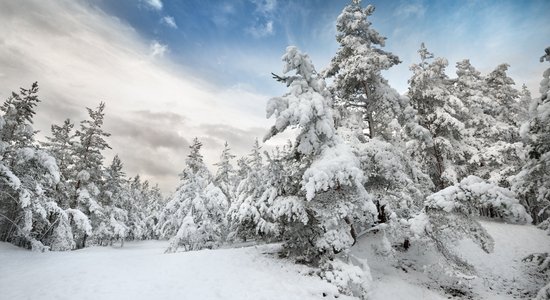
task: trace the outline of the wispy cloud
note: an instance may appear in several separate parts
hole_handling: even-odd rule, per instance
[[[166,25],[171,28],[175,29],[179,28],[178,27],[174,18],[175,17],[169,16],[165,16],[161,19],[161,23],[165,24]]]
[[[396,8],[394,12],[394,15],[407,18],[409,17],[413,17],[422,18],[424,15],[426,11],[426,7],[420,2],[410,2],[408,3],[403,3]]]
[[[146,5],[151,8],[158,11],[162,10],[163,6],[163,4],[161,0],[144,0]]]
[[[277,5],[277,0],[251,0],[251,1],[255,6],[256,4],[256,11],[262,14],[268,14],[272,13],[275,9]]]
[[[249,27],[247,30],[248,34],[249,33],[256,38],[260,38],[272,35],[274,34],[273,23],[272,19],[263,24],[258,24],[253,27]]]
[[[157,41],[153,41],[150,45],[150,55],[153,57],[163,57],[168,50],[168,46]]]
[[[255,15],[256,19],[253,25],[252,25],[246,29],[246,32],[256,38],[261,38],[269,36],[275,34],[274,25],[274,13],[277,6],[277,0],[250,0],[255,7]]]

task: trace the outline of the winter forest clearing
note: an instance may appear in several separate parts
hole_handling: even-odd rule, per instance
[[[192,251],[165,255],[166,241],[128,242],[124,247],[91,247],[71,252],[52,252],[44,254],[25,251],[5,243],[0,244],[0,261],[7,276],[0,277],[0,286],[4,299],[74,299],[76,294],[81,299],[119,299],[123,297],[129,299],[318,299],[324,294],[331,300],[337,295],[339,299],[351,299],[339,293],[336,287],[311,274],[315,270],[303,265],[297,265],[286,259],[277,258],[276,252],[280,245],[249,246],[242,248]],[[473,262],[480,275],[471,289],[481,299],[514,299],[523,298],[524,293],[535,290],[540,281],[533,273],[537,270],[515,259],[517,255],[524,255],[550,248],[550,243],[543,233],[531,226],[509,225],[483,221],[484,226],[495,239],[495,252],[488,255],[468,242],[460,246],[460,252]],[[412,264],[431,257],[434,253],[421,247],[412,247],[411,254],[382,259],[373,252],[373,245],[380,241],[368,235],[352,248],[352,253],[355,257],[369,261],[373,280],[369,289],[369,299],[377,300],[394,299],[448,299],[436,276],[431,278],[420,270],[415,270]],[[398,267],[398,260],[409,262],[405,268]],[[492,290],[488,290],[484,283],[489,283]],[[37,268],[42,272],[33,272]]]
[[[550,47],[540,49],[540,61],[547,69],[537,76],[539,91],[535,94],[524,84],[520,88],[510,76],[510,64],[502,63],[480,72],[468,58],[455,62],[454,74],[448,70],[450,61],[433,53],[421,40],[416,61],[410,65],[406,90],[401,93],[392,87],[385,74],[403,63],[398,55],[386,49],[387,39],[375,29],[375,7],[353,0],[331,21],[338,46],[327,65],[318,70],[308,53],[289,45],[281,58],[283,69],[269,76],[283,88],[282,96],[271,95],[265,104],[268,125],[261,128],[262,139],[226,125],[198,124],[187,128],[206,128],[210,135],[198,135],[188,143],[186,134],[166,126],[155,132],[119,117],[114,135],[107,131],[109,112],[105,101],[85,110],[88,114],[78,123],[69,118],[45,133],[35,129],[35,121],[50,116],[41,114],[40,107],[68,108],[42,97],[38,82],[7,95],[0,109],[0,299],[289,299],[550,299],[550,67]],[[184,145],[186,149],[175,190],[163,190],[151,180],[162,179],[161,168],[178,160],[166,150]],[[132,115],[187,127],[193,113],[178,115],[176,101],[163,111],[139,110],[139,100]],[[122,158],[131,157],[156,172],[128,177]],[[252,148],[238,158],[231,145],[226,141],[238,131]],[[128,136],[147,136],[147,143],[126,145],[120,156],[110,143]],[[98,7],[60,1],[50,5],[83,11],[92,8],[94,18],[107,18]],[[253,13],[274,19],[277,1],[259,1]],[[259,39],[273,33],[273,22],[268,20],[263,31],[248,29],[247,34]],[[189,94],[183,101],[197,106],[193,112],[215,114]],[[146,0],[139,8],[163,12],[162,0]],[[214,164],[203,155],[213,144],[223,149]],[[7,56],[22,52],[15,47],[18,35],[11,35]],[[158,23],[173,29],[179,29],[173,17],[165,16]],[[149,163],[147,155],[135,155],[144,149],[163,158]],[[18,11],[17,4],[0,2],[0,11]],[[152,48],[152,58],[167,52],[158,41]],[[223,147],[214,137],[222,131]],[[148,63],[142,57],[138,66],[145,68]],[[235,107],[226,107],[228,116],[235,112]],[[31,7],[47,8],[32,0]],[[240,109],[253,110],[249,102]],[[116,131],[126,125],[126,135]],[[214,111],[216,102],[205,102]],[[73,108],[62,111],[74,116]]]
[[[330,299],[349,299],[339,293],[336,287],[311,274],[313,270],[305,265],[297,265],[286,259],[277,258],[276,252],[280,245],[249,246],[244,248],[191,251],[165,255],[166,242],[147,241],[143,242],[129,242],[123,247],[93,247],[71,252],[52,252],[45,254],[25,251],[5,243],[0,244],[0,262],[5,273],[11,276],[0,276],[0,287],[4,299],[74,299],[76,294],[79,299],[120,299],[121,295],[129,299],[320,299],[324,293]],[[533,291],[540,282],[533,265],[526,265],[515,259],[518,255],[524,255],[550,248],[550,242],[541,231],[531,226],[509,225],[483,221],[484,226],[495,239],[495,252],[486,254],[469,242],[458,247],[474,264],[480,275],[470,289],[481,299],[521,299],[526,292]],[[419,270],[414,269],[413,263],[419,264],[429,256],[433,263],[439,260],[430,250],[419,247],[412,247],[410,255],[401,254],[394,257],[381,259],[373,251],[373,246],[380,241],[374,236],[365,236],[351,251],[356,258],[369,260],[373,281],[369,290],[370,300],[396,299],[448,299],[436,276],[431,277]],[[398,267],[398,260],[407,262],[404,268]]]

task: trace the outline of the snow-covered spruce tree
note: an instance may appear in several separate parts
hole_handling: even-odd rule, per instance
[[[521,126],[522,123],[523,124],[529,120],[529,109],[533,100],[532,97],[531,93],[525,84],[523,84],[519,96],[519,100],[518,109],[519,107],[518,116],[518,120]]]
[[[226,141],[220,158],[220,161],[214,165],[218,167],[218,168],[214,178],[214,181],[218,187],[222,190],[225,195],[230,203],[234,200],[234,187],[236,184],[235,170],[231,162],[236,156],[231,153],[231,149]]]
[[[159,218],[163,208],[166,204],[165,205],[165,200],[159,187],[157,184],[145,192],[147,201],[145,219],[145,228],[144,239],[158,239],[159,237],[158,230]]]
[[[328,67],[324,72],[325,77],[334,78],[331,90],[337,98],[340,103],[349,108],[357,109],[362,113],[368,128],[370,138],[380,135],[391,135],[391,131],[387,129],[387,124],[391,122],[395,115],[393,112],[400,111],[399,94],[391,88],[381,74],[382,70],[387,70],[400,62],[398,57],[389,52],[383,50],[386,38],[380,35],[376,30],[372,28],[371,23],[368,19],[373,13],[375,9],[371,4],[362,9],[360,1],[354,0],[350,5],[346,6],[337,19],[336,25],[338,33],[336,37],[340,47]]]
[[[126,198],[126,202],[124,208],[128,213],[128,220],[127,224],[129,228],[129,234],[128,238],[133,240],[136,239],[140,240],[145,238],[151,234],[148,230],[147,220],[153,212],[150,211],[151,189],[149,181],[142,181],[139,174],[132,179],[130,179],[128,189],[129,196]]]
[[[129,230],[126,224],[128,221],[128,211],[126,211],[124,205],[128,196],[125,190],[126,181],[124,172],[122,171],[123,165],[118,155],[115,155],[110,165],[105,171],[105,179],[104,183],[101,187],[101,192],[99,196],[99,202],[102,206],[104,215],[94,233],[94,240],[101,245],[112,245],[113,242],[119,240],[122,246]]]
[[[206,166],[200,153],[202,144],[196,137],[191,146],[184,170],[180,175],[181,183],[165,208],[161,217],[161,232],[164,237],[171,236],[170,245],[166,252],[174,252],[182,245],[186,251],[217,247],[223,241],[226,229],[226,221],[225,217],[228,206],[228,201],[221,189],[214,185],[212,176]]]
[[[519,174],[514,177],[513,184],[513,189],[519,196],[523,203],[530,213],[535,225],[536,223],[546,227],[550,234],[550,125],[550,68],[543,72],[543,79],[540,84],[541,97],[533,99],[530,109],[529,120],[521,127],[521,135],[526,144],[527,158]],[[546,53],[541,59],[541,62],[550,61],[550,47],[545,49]]]
[[[297,127],[299,132],[293,145],[292,154],[290,163],[295,163],[295,176],[301,177],[300,187],[295,195],[282,195],[274,200],[273,210],[277,212],[278,219],[287,223],[284,232],[287,250],[301,256],[307,260],[316,260],[324,256],[330,257],[336,253],[349,248],[354,243],[353,230],[353,220],[358,219],[366,222],[364,215],[372,217],[376,214],[376,209],[362,186],[363,177],[358,161],[349,148],[336,133],[334,125],[331,94],[326,87],[324,80],[316,72],[308,56],[302,53],[295,47],[289,47],[282,59],[284,63],[284,73],[295,71],[296,75],[283,78],[291,90],[283,96],[270,99],[267,106],[267,117],[276,116],[275,124],[265,138],[266,140],[290,127]]]
[[[512,141],[517,139],[518,134],[516,128],[519,127],[517,116],[519,112],[519,104],[518,100],[519,96],[519,92],[514,87],[515,83],[514,80],[507,75],[508,68],[511,67],[507,64],[500,64],[490,73],[485,78],[485,93],[494,101],[492,106],[487,108],[488,112],[498,120],[509,128],[502,128],[501,131],[506,131],[502,138]]]
[[[70,213],[60,208],[52,197],[56,185],[60,179],[59,169],[54,158],[35,143],[35,132],[32,128],[34,109],[40,101],[38,97],[38,86],[35,82],[30,89],[21,89],[20,93],[14,93],[4,103],[1,108],[3,113],[0,117],[0,240],[10,242],[16,245],[42,251],[47,249],[58,250],[72,249],[74,245],[69,220]]]
[[[386,39],[373,29],[368,19],[374,11],[374,7],[370,5],[363,9],[357,0],[350,5],[346,6],[337,20],[337,37],[340,47],[330,65],[324,73],[326,77],[335,78],[330,88],[340,107],[340,115],[337,124],[339,134],[351,145],[354,152],[360,160],[366,179],[364,183],[365,188],[372,197],[378,211],[378,222],[390,224],[390,231],[395,239],[401,241],[404,233],[398,222],[390,222],[409,218],[420,210],[425,196],[432,184],[416,162],[410,159],[407,151],[401,123],[412,123],[406,111],[412,111],[407,97],[402,97],[391,87],[381,73],[399,63],[398,57],[382,49]]]
[[[68,119],[66,119],[61,126],[57,125],[51,125],[51,137],[46,137],[46,141],[41,144],[55,159],[59,167],[61,178],[55,188],[54,197],[56,201],[62,208],[67,209],[71,200],[71,197],[74,197],[74,183],[69,180],[74,179],[73,168],[75,159],[71,150],[75,145],[73,129],[75,125]]]
[[[104,158],[102,151],[110,147],[104,139],[111,135],[102,129],[103,124],[105,104],[101,102],[96,110],[87,108],[89,119],[80,122],[80,126],[75,135],[79,141],[73,147],[73,154],[75,158],[74,173],[76,177],[71,180],[74,182],[74,194],[70,203],[71,208],[80,210],[89,218],[93,228],[95,229],[99,228],[99,224],[107,218],[99,201],[100,189],[103,184],[103,164]],[[74,233],[78,248],[85,247],[89,233],[76,231]]]
[[[359,267],[351,267],[360,272],[354,277],[347,277],[340,282],[335,279],[351,275],[340,261],[329,262],[339,253],[347,250],[354,244],[356,237],[355,224],[373,223],[376,213],[376,208],[363,186],[363,175],[359,165],[359,161],[350,148],[336,133],[333,116],[332,99],[324,80],[316,71],[308,55],[302,53],[295,47],[288,47],[282,59],[284,63],[283,73],[294,71],[295,75],[280,78],[289,86],[289,92],[282,96],[270,99],[267,105],[267,117],[275,116],[275,124],[265,138],[266,140],[290,128],[297,128],[298,132],[286,164],[292,168],[289,172],[293,177],[302,179],[294,187],[287,192],[279,190],[273,199],[270,214],[279,225],[280,231],[280,238],[284,241],[283,252],[305,262],[322,265],[322,276],[338,285],[342,292],[363,296],[370,276],[369,272],[364,273]]]
[[[257,206],[260,198],[265,190],[265,180],[266,172],[261,152],[261,147],[257,139],[248,157],[241,158],[238,162],[239,169],[237,173],[240,180],[235,191],[235,198],[230,207],[227,216],[230,225],[230,231],[229,238],[233,240],[237,239],[248,240],[256,238],[258,234],[258,225],[261,217]]]
[[[489,122],[472,128],[480,152],[479,159],[479,165],[477,174],[481,177],[505,187],[510,187],[509,177],[517,173],[521,167],[520,163],[523,156],[523,146],[520,140],[519,133],[520,115],[527,109],[520,107],[519,96],[519,92],[513,87],[514,82],[506,73],[509,66],[506,64],[501,64],[493,71],[485,77],[484,82],[481,89],[489,100],[484,102],[483,111]]]
[[[425,172],[429,174],[437,191],[458,182],[466,173],[467,162],[475,153],[475,149],[468,145],[465,136],[467,132],[461,117],[467,110],[462,100],[452,94],[450,90],[450,82],[444,70],[448,64],[447,60],[443,58],[437,58],[430,62],[433,56],[422,43],[419,53],[421,58],[421,63],[411,65],[412,76],[409,81],[409,89],[408,94],[412,106],[416,112],[415,120],[417,127],[408,125],[409,134],[413,139],[410,144],[412,149],[412,154],[424,167]]]

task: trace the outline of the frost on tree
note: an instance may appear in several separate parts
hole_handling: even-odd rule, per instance
[[[386,38],[380,35],[371,25],[369,18],[374,12],[374,6],[369,5],[365,8],[361,8],[360,1],[354,1],[353,3],[345,7],[337,19],[336,24],[338,33],[336,37],[340,47],[328,68],[324,72],[325,77],[334,78],[331,89],[337,97],[338,102],[351,109],[359,110],[368,126],[369,137],[372,138],[378,135],[387,135],[392,133],[387,130],[387,124],[391,122],[396,112],[400,110],[400,98],[397,92],[389,86],[387,80],[382,76],[381,72],[390,68],[400,62],[398,57],[389,52],[383,50]]]
[[[413,139],[410,146],[413,157],[419,161],[429,173],[437,191],[456,183],[466,174],[466,167],[469,160],[475,153],[475,149],[468,145],[465,138],[467,134],[465,124],[460,117],[468,110],[463,101],[451,93],[450,82],[445,72],[448,62],[443,58],[435,58],[422,43],[419,53],[421,58],[421,63],[412,65],[411,70],[413,74],[409,81],[409,87],[408,96],[415,111],[415,122],[417,126],[408,125],[409,134]]]
[[[74,125],[70,119],[66,119],[62,125],[51,125],[51,136],[46,137],[46,142],[42,143],[43,147],[54,157],[58,165],[60,173],[60,180],[56,186],[54,194],[57,201],[64,209],[69,208],[71,199],[74,195],[73,187],[70,180],[74,178],[72,171],[72,167],[76,161],[72,150],[75,145],[73,129]]]
[[[165,237],[171,237],[168,252],[175,252],[180,246],[187,250],[198,250],[204,248],[215,248],[222,243],[226,233],[226,222],[225,217],[228,206],[228,201],[221,189],[214,185],[212,176],[204,163],[200,150],[202,145],[196,137],[190,147],[191,151],[186,160],[184,169],[180,176],[180,184],[172,198],[167,204],[160,218],[161,234]]]
[[[122,170],[123,165],[118,155],[115,155],[110,166],[106,169],[105,176],[105,180],[100,194],[99,201],[102,206],[104,215],[97,228],[94,238],[100,245],[111,245],[115,241],[120,241],[122,246],[130,228],[125,224],[128,222],[128,211],[123,207],[127,194],[124,189],[126,183],[124,178],[125,174]]]
[[[295,75],[284,77],[290,91],[283,96],[270,99],[267,105],[267,117],[275,116],[275,124],[265,138],[266,140],[290,127],[299,129],[293,145],[291,159],[287,162],[296,168],[293,172],[301,181],[294,194],[280,194],[274,199],[271,211],[278,222],[282,224],[281,235],[285,241],[285,249],[307,261],[317,260],[321,257],[328,257],[347,249],[354,243],[355,231],[353,224],[357,221],[362,222],[371,221],[376,213],[376,209],[363,187],[362,182],[363,178],[358,159],[336,133],[334,125],[331,94],[327,89],[324,81],[316,72],[308,56],[302,53],[295,47],[289,47],[282,59],[284,63],[283,73],[294,71]]]
[[[265,188],[264,184],[265,177],[270,175],[266,172],[259,142],[256,140],[253,146],[251,153],[238,161],[239,167],[238,174],[241,179],[237,186],[235,193],[235,198],[230,207],[227,215],[230,226],[230,239],[234,240],[238,238],[244,240],[255,239],[261,231],[259,227],[262,217],[260,213],[258,205],[260,202],[260,198],[264,192]]]
[[[428,238],[449,263],[449,270],[457,276],[469,276],[475,274],[472,266],[461,258],[459,253],[455,253],[452,249],[457,242],[466,238],[470,239],[482,248],[485,252],[489,253],[493,251],[494,242],[492,238],[477,220],[479,213],[479,208],[488,207],[494,208],[499,216],[506,222],[524,224],[530,222],[531,218],[524,208],[515,197],[513,193],[509,190],[487,182],[477,176],[468,176],[459,183],[439,191],[426,198],[424,211],[410,221],[410,228],[416,239]]]
[[[54,158],[35,143],[35,132],[32,127],[35,106],[40,102],[38,95],[38,86],[35,82],[30,89],[21,89],[20,93],[13,93],[3,104],[0,108],[2,112],[0,116],[0,240],[35,250],[42,251],[47,249],[60,250],[68,250],[74,247],[71,230],[69,223],[69,214],[59,206],[51,196],[60,179],[59,169]]]
[[[486,76],[484,82],[484,92],[490,100],[489,104],[484,107],[485,116],[490,119],[488,127],[482,128],[478,127],[473,129],[476,137],[478,137],[480,152],[480,166],[478,169],[480,176],[493,182],[505,187],[510,187],[509,177],[518,172],[521,167],[520,163],[523,156],[523,147],[519,136],[520,118],[523,108],[520,107],[519,97],[519,93],[514,87],[514,81],[507,74],[508,64],[501,64],[493,71]]]
[[[214,178],[215,183],[222,190],[226,197],[229,201],[231,203],[234,197],[234,185],[236,185],[235,171],[233,166],[231,162],[236,156],[231,153],[231,149],[226,141],[220,158],[220,161],[214,165],[218,168]]]
[[[80,210],[89,217],[94,229],[100,229],[99,225],[107,219],[107,215],[104,213],[103,208],[99,202],[100,193],[100,189],[103,184],[103,164],[104,158],[102,151],[110,148],[105,139],[111,135],[103,130],[104,113],[105,105],[102,101],[96,110],[87,108],[89,119],[80,122],[80,126],[75,135],[78,140],[73,149],[76,159],[73,171],[74,193],[70,205],[71,208]],[[85,232],[75,232],[75,238],[78,248],[85,247],[89,235]]]
[[[521,135],[526,145],[527,157],[526,161],[521,170],[514,179],[513,188],[529,211],[533,219],[535,224],[540,224],[550,232],[550,121],[550,68],[544,71],[542,80],[540,84],[540,97],[534,99],[530,108],[529,119],[521,128]],[[546,53],[541,59],[541,62],[550,61],[550,47],[545,49]]]

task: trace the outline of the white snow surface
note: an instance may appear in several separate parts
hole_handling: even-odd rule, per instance
[[[275,253],[280,245],[266,245],[243,248],[208,250],[164,254],[168,242],[148,241],[126,243],[124,247],[93,247],[75,251],[38,253],[18,248],[6,243],[0,243],[0,299],[197,299],[336,299],[353,299],[337,293],[336,287],[311,274],[311,269],[276,257]],[[466,259],[475,266],[478,276],[471,281],[471,298],[456,297],[452,299],[522,299],[522,286],[535,290],[545,284],[531,275],[529,265],[520,260],[530,253],[548,251],[550,242],[544,231],[529,225],[515,225],[483,221],[482,224],[495,239],[494,253],[486,254],[472,242],[466,241],[460,243],[458,251]],[[441,288],[422,272],[422,266],[435,262],[429,251],[413,246],[405,253],[397,251],[389,257],[376,255],[374,249],[379,239],[375,236],[366,235],[352,249],[351,254],[359,259],[368,259],[373,279],[369,294],[369,300],[426,299],[431,300],[450,299]],[[396,257],[405,262],[415,260],[419,267],[413,267],[409,264],[396,264]]]
[[[164,250],[168,247],[168,242],[147,241],[126,243],[124,247],[94,247],[68,252],[48,252],[40,254],[15,247],[6,243],[0,243],[0,299],[94,299],[240,299],[319,299],[325,293],[333,299],[338,293],[336,287],[315,276],[306,275],[311,269],[274,257],[272,253],[279,247],[275,245],[255,246],[246,248],[207,250],[164,254]],[[351,299],[340,294],[339,299]]]

